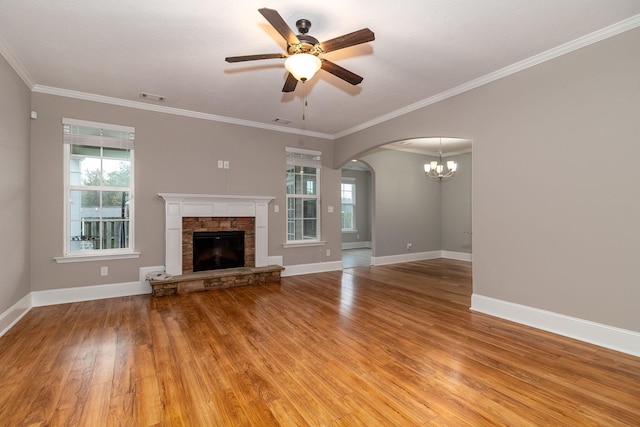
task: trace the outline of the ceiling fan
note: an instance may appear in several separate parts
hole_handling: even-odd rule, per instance
[[[291,92],[295,90],[298,81],[305,81],[310,79],[320,68],[353,85],[359,84],[364,78],[326,59],[318,57],[321,54],[372,41],[376,38],[370,29],[366,28],[322,42],[307,34],[311,26],[311,22],[306,19],[299,19],[296,23],[299,34],[295,35],[278,12],[272,9],[263,8],[258,10],[271,25],[287,42],[287,54],[281,53],[263,54],[228,57],[224,59],[230,63],[257,60],[286,58],[285,66],[289,72],[282,90],[284,92]]]

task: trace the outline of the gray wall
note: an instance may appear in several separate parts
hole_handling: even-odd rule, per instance
[[[30,91],[1,55],[0,58],[0,237],[0,259],[2,264],[0,284],[0,315],[30,292],[30,247],[29,243],[30,195],[29,161]]]
[[[442,216],[441,227],[442,250],[446,251],[471,254],[472,250],[472,227],[472,157],[471,153],[447,157],[443,161],[452,160],[458,162],[458,168],[455,175],[452,179],[442,182],[441,207]]]
[[[423,165],[438,158],[434,157],[383,149],[374,149],[370,154],[359,157],[375,170],[375,202],[372,210],[376,219],[372,233],[377,236],[374,246],[374,256],[399,255],[414,252],[446,251],[471,254],[472,250],[471,243],[471,235],[464,232],[471,232],[471,188],[472,170],[471,153],[446,157],[444,161],[453,160],[458,162],[458,171],[453,179],[441,182],[427,179],[424,174]],[[413,246],[409,252],[406,248],[408,242]]]
[[[435,183],[429,185],[425,176],[423,166],[427,157],[409,153],[391,150],[378,150],[359,158],[373,169],[375,177],[374,203],[373,256],[378,257],[405,254],[409,252],[427,252],[441,249],[441,234],[440,230],[441,216],[441,186]],[[407,251],[407,242],[412,244],[411,250]]]
[[[333,156],[331,141],[241,126],[42,94],[33,93],[32,108],[38,112],[40,118],[32,123],[32,228],[33,234],[32,257],[32,291],[110,283],[119,283],[138,280],[139,267],[164,265],[164,202],[156,193],[166,192],[274,196],[269,215],[269,256],[283,255],[285,265],[312,263],[340,260],[341,239],[340,226],[340,170],[324,167],[321,174],[322,200],[322,238],[328,242],[323,247],[283,248],[285,237],[285,146],[322,150],[324,163],[331,164]],[[63,254],[63,154],[61,121],[63,117],[132,126],[136,127],[135,176],[135,247],[142,253],[139,259],[57,264],[53,258]],[[229,160],[229,171],[217,168],[217,160]],[[109,267],[109,276],[101,277],[99,268],[104,265]],[[328,206],[334,206],[334,213],[328,213]],[[280,208],[276,214],[272,207],[277,204]],[[331,257],[326,256],[326,249],[330,249]]]
[[[339,166],[374,147],[391,141],[425,135],[452,135],[473,140],[473,293],[640,332],[640,287],[637,273],[640,207],[640,169],[636,166],[640,155],[640,48],[640,29],[634,29],[457,96],[339,139],[335,145],[335,164]]]
[[[372,205],[370,196],[372,191],[371,182],[371,171],[342,169],[342,177],[348,177],[355,178],[356,182],[356,223],[357,233],[352,232],[342,233],[342,243],[365,242],[371,242],[371,219]]]

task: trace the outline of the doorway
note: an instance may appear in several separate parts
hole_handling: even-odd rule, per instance
[[[343,268],[348,268],[371,265],[372,249],[372,238],[373,184],[371,168],[363,161],[354,160],[345,165],[342,170],[341,193],[342,248],[342,256]]]

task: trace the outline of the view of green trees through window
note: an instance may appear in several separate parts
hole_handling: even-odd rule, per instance
[[[131,168],[131,150],[125,149],[71,144],[70,164],[70,194],[71,198],[70,213],[70,250],[75,251],[128,248],[130,214]]]

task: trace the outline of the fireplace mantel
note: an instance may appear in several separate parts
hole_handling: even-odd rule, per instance
[[[255,267],[268,266],[268,204],[275,197],[264,196],[218,195],[169,193],[158,193],[165,201],[165,269],[168,274],[175,275],[182,275],[182,217],[255,217]]]

